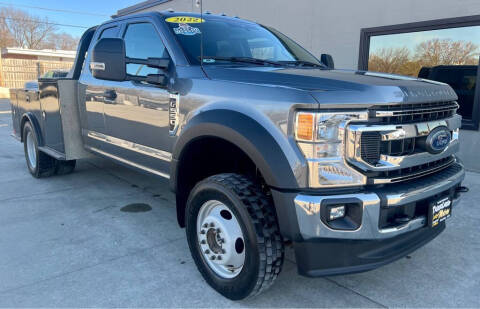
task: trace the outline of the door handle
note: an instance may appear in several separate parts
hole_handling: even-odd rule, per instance
[[[108,104],[112,104],[115,103],[116,97],[117,99],[117,94],[115,90],[114,90],[108,89],[110,90],[105,90],[103,94],[104,102]]]

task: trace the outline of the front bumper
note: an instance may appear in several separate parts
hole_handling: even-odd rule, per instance
[[[445,228],[445,221],[438,226],[434,228],[426,227],[391,238],[368,240],[358,240],[326,238],[311,239],[307,241],[295,243],[295,248],[296,258],[299,274],[310,277],[326,276],[362,272],[377,268],[401,258],[405,256],[429,242],[442,232]]]
[[[353,194],[321,195],[313,195],[272,192],[275,202],[282,232],[287,237],[293,239],[299,273],[308,276],[315,276],[339,274],[363,271],[375,268],[404,256],[436,237],[445,227],[444,223],[434,228],[428,227],[425,203],[434,198],[450,195],[454,205],[458,203],[459,195],[455,190],[461,183],[466,175],[462,163],[455,163],[441,172],[405,183],[368,190]],[[356,203],[360,210],[357,228],[348,230],[344,229],[335,229],[329,226],[321,218],[322,210],[330,203]],[[385,217],[408,213],[405,209],[412,209],[408,219],[397,223],[388,222]],[[293,197],[294,211],[286,211],[285,207],[292,204]]]

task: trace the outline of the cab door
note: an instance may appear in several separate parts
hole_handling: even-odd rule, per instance
[[[104,80],[104,111],[107,134],[112,147],[111,151],[117,156],[142,167],[148,167],[156,171],[169,172],[170,151],[173,143],[169,135],[169,114],[170,92],[165,88],[137,81],[112,81]],[[123,27],[123,38],[125,42],[126,56],[130,58],[145,59],[150,57],[163,58],[170,57],[154,24],[148,20],[140,20],[136,19]],[[134,64],[127,64],[126,70],[128,75],[145,76],[149,74],[159,74],[159,70],[142,65]]]
[[[97,149],[103,151],[107,151],[105,118],[104,116],[105,94],[104,81],[93,77],[89,67],[91,50],[97,41],[103,38],[116,38],[120,30],[120,24],[109,23],[98,29],[90,44],[90,50],[87,54],[85,61],[86,64],[83,69],[79,80],[80,88],[80,93],[85,95],[80,100],[84,103],[79,105],[79,109],[81,114],[82,128],[82,133],[85,145],[89,148]]]

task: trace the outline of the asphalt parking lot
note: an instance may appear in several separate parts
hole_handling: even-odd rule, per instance
[[[184,232],[176,224],[174,196],[169,190],[167,181],[138,173],[102,159],[80,161],[75,174],[38,180],[31,177],[26,168],[22,145],[10,136],[12,129],[8,101],[2,100],[0,104],[0,307],[335,307],[480,307],[480,273],[480,175],[469,172],[465,183],[470,189],[449,220],[447,230],[429,244],[405,258],[376,270],[360,274],[313,279],[297,276],[292,250],[288,249],[284,268],[275,285],[264,294],[246,301],[232,302],[220,296],[203,281],[190,256]]]

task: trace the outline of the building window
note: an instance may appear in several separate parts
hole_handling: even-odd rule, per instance
[[[463,118],[462,128],[478,130],[479,124],[479,90],[477,86],[479,79],[480,38],[480,16],[468,17],[390,26],[366,29],[362,29],[359,60],[359,69],[405,75],[439,81],[449,84],[455,91],[459,97],[458,102],[460,106],[458,112]]]

